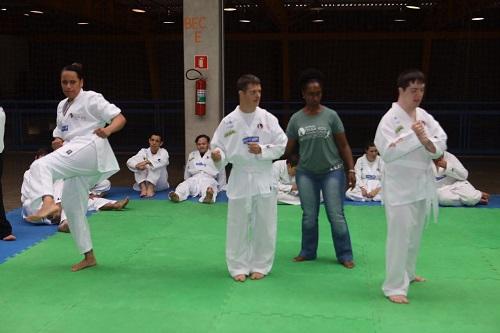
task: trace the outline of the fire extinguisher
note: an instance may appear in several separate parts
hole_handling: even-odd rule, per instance
[[[191,80],[196,80],[195,83],[195,115],[202,116],[206,115],[206,100],[207,88],[206,77],[203,76],[201,72],[195,69],[189,69],[186,73],[186,79]],[[191,72],[195,72],[199,75],[196,77],[190,77],[189,74]]]

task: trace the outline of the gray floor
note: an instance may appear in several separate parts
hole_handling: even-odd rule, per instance
[[[3,177],[4,203],[6,211],[20,207],[20,192],[24,171],[28,169],[34,156],[34,153],[17,152],[7,152],[4,156],[4,173]],[[459,157],[464,165],[469,171],[469,180],[477,189],[494,194],[500,194],[500,155],[493,157]],[[127,154],[116,154],[122,169],[110,179],[113,186],[131,186],[133,182],[133,178],[132,174],[126,167],[125,162],[133,153]],[[184,156],[170,156],[171,163],[168,168],[169,178],[170,184],[175,186],[182,180],[183,174]]]

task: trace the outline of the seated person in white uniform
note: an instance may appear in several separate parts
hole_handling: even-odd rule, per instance
[[[93,196],[98,197],[103,197],[108,193],[111,188],[111,182],[108,180],[110,179],[105,179],[91,187],[90,192]]]
[[[276,186],[278,190],[277,197],[278,204],[300,205],[300,200],[296,183],[295,178],[296,170],[299,159],[298,155],[291,155],[285,160],[278,160],[273,163],[273,177]]]
[[[32,200],[28,184],[31,182],[31,174],[29,169],[24,174],[22,187],[21,190],[22,216],[26,221],[35,224],[57,224],[61,223],[58,229],[61,231],[69,232],[69,228],[66,216],[61,206],[63,186],[64,182],[62,179],[58,180],[54,183],[54,199],[59,209],[54,213],[47,217],[37,221],[30,221],[25,219],[41,208],[41,203],[36,206],[30,205]],[[121,210],[127,205],[129,201],[128,197],[118,201],[101,198],[90,193],[88,203],[88,211],[109,210]],[[42,148],[38,150],[35,156],[35,160],[47,154],[47,150]]]
[[[195,140],[197,150],[194,151],[189,154],[184,174],[184,181],[177,186],[176,190],[169,193],[169,199],[174,202],[178,202],[186,200],[190,196],[200,196],[199,202],[210,204],[215,202],[218,193],[226,184],[226,173],[223,167],[219,170],[214,164],[209,147],[210,139],[207,135],[201,133]]]
[[[436,178],[438,199],[440,205],[445,206],[473,206],[477,204],[488,204],[489,198],[489,194],[475,189],[467,180],[468,172],[456,156],[446,151],[441,158],[434,160],[435,167],[434,169]]]
[[[365,152],[362,156],[358,158],[355,165],[356,185],[353,189],[348,189],[346,192],[346,199],[354,201],[381,201],[382,190],[381,177],[383,166],[383,160],[378,156],[378,151],[374,143],[370,142],[365,147]]]
[[[126,207],[129,202],[129,197],[119,200],[111,200],[89,194],[88,207],[89,212],[95,211],[116,210],[122,210]],[[62,209],[61,210],[59,219],[56,218],[56,222],[60,221],[57,231],[69,233],[70,231],[69,224],[66,215]],[[62,193],[62,183],[61,185],[61,195]],[[57,192],[57,186],[55,186],[56,190]]]
[[[152,133],[149,139],[150,148],[143,148],[135,155],[127,160],[127,165],[130,170],[134,172],[135,182],[133,186],[134,190],[140,191],[140,197],[150,197],[154,196],[156,191],[166,190],[169,186],[168,179],[167,167],[169,163],[169,155],[166,149],[162,148],[163,142],[161,135],[158,133]]]

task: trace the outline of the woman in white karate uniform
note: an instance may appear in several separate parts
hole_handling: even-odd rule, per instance
[[[212,159],[209,147],[210,139],[207,135],[203,134],[196,137],[195,142],[197,149],[189,154],[184,173],[184,181],[179,184],[175,190],[169,193],[169,198],[174,202],[178,202],[186,200],[190,196],[200,196],[199,202],[211,204],[215,202],[218,193],[226,184],[226,175],[224,166],[219,170],[215,165]]]
[[[357,160],[354,168],[356,173],[356,185],[354,189],[349,188],[346,192],[346,198],[353,201],[381,201],[381,177],[383,166],[383,161],[378,155],[378,151],[373,143],[370,143],[365,146],[365,153],[360,157]]]
[[[163,142],[161,135],[158,133],[152,133],[148,141],[149,141],[150,148],[143,148],[135,155],[128,159],[127,164],[128,168],[134,173],[135,183],[133,189],[140,192],[140,197],[153,197],[156,191],[166,190],[169,186],[168,179],[167,167],[169,164],[169,155],[166,149],[162,148]]]
[[[468,171],[456,157],[456,156],[448,152],[444,152],[444,155],[438,159],[434,160],[435,168],[434,168],[437,186],[437,191],[439,204],[443,206],[473,206],[479,203],[482,204],[488,204],[489,198],[489,194],[475,189],[474,186],[467,181],[468,175]]]
[[[422,277],[416,275],[416,264],[423,228],[433,209],[436,220],[438,207],[432,160],[441,156],[446,148],[447,136],[437,121],[428,113],[419,107],[423,97],[425,88],[425,75],[416,69],[400,73],[397,82],[399,95],[398,99],[381,119],[376,132],[375,143],[384,162],[382,181],[383,194],[387,223],[386,264],[386,277],[382,287],[383,292],[390,301],[401,304],[408,303],[407,295],[410,283],[424,281]]]
[[[90,187],[116,173],[119,169],[118,163],[107,138],[112,134],[122,129],[126,121],[119,108],[107,101],[101,94],[91,91],[86,91],[82,89],[84,81],[81,64],[73,64],[63,68],[61,74],[61,85],[63,92],[67,98],[60,102],[57,108],[57,123],[53,133],[54,138],[53,143],[55,151],[33,162],[30,169],[33,181],[29,185],[29,190],[33,198],[32,205],[38,205],[42,200],[42,207],[33,215],[26,217],[32,221],[40,220],[49,216],[58,210],[54,197],[54,182],[58,179],[64,179],[62,205],[68,217],[73,237],[79,250],[85,256],[82,261],[72,266],[72,271],[77,271],[84,268],[96,265],[86,214]]]
[[[272,268],[275,254],[277,219],[276,189],[273,185],[272,170],[272,160],[280,157],[284,153],[287,138],[280,126],[276,117],[265,110],[258,107],[261,95],[261,82],[256,76],[249,74],[239,78],[237,85],[239,92],[239,106],[222,120],[215,132],[212,142],[212,158],[220,169],[229,162],[233,167],[228,181],[227,194],[229,200],[228,205],[226,253],[226,260],[229,272],[235,281],[243,282],[249,274],[254,281],[266,276]]]

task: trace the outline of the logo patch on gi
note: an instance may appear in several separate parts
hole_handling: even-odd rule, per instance
[[[68,125],[64,125],[61,127],[61,131],[63,132],[68,131],[69,127],[68,129]]]
[[[395,133],[397,134],[402,130],[405,128],[401,125],[400,124],[397,128],[396,126]]]
[[[242,139],[242,140],[244,144],[253,143],[258,143],[259,141],[259,137],[257,136],[248,136],[250,137],[246,137]]]
[[[262,129],[263,128],[263,124],[261,123],[260,122],[257,126],[258,129]]]
[[[229,130],[228,132],[224,133],[224,137],[227,137],[236,133],[236,131],[234,130]]]
[[[67,149],[66,154],[70,155],[72,152],[72,150],[68,150]]]

